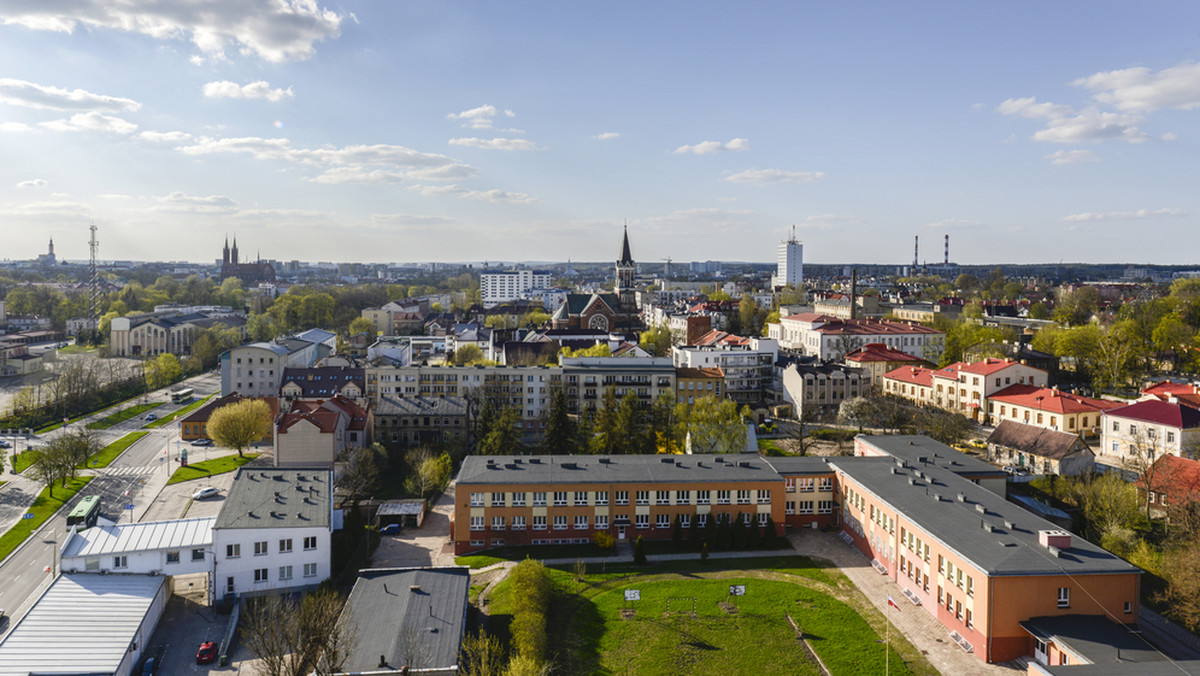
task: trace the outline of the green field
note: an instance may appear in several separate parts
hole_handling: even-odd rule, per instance
[[[26,450],[14,457],[10,456],[11,465],[14,472],[18,473],[22,472],[37,461],[40,455],[36,450],[32,451]]]
[[[54,489],[54,497],[50,497],[46,488],[42,490],[26,513],[34,513],[34,518],[21,520],[0,537],[0,560],[4,559],[22,543],[33,532],[49,519],[60,507],[82,489],[94,477],[78,477],[69,481],[66,488],[62,487],[61,482],[56,482]]]
[[[145,436],[150,433],[147,431],[136,431],[125,435],[116,441],[108,445],[90,459],[86,466],[80,466],[80,468],[89,468],[93,469],[106,467],[131,445]]]
[[[247,453],[244,457],[240,457],[236,454],[225,456],[190,464],[186,467],[180,467],[172,474],[167,483],[169,485],[197,479],[205,478],[233,471],[257,457],[259,453]]]
[[[215,397],[217,395],[214,394],[195,401],[185,406],[174,412],[166,414],[157,420],[148,423],[143,425],[143,429],[149,429],[158,428],[176,421],[176,418],[182,418],[199,408]]]
[[[591,674],[821,674],[821,669],[807,651],[811,648],[834,675],[870,675],[884,673],[885,647],[878,632],[852,606],[834,597],[852,594],[850,583],[833,585],[791,576],[792,571],[809,572],[811,561],[803,557],[775,557],[784,569],[660,574],[657,567],[648,575],[589,574],[579,583],[569,571],[551,570],[559,592],[547,621],[556,672]],[[899,676],[915,673],[902,660],[896,649],[911,657],[917,674],[936,673],[911,645],[898,638],[889,653],[890,672]],[[499,635],[505,635],[511,602],[506,580],[497,585],[490,597],[490,613]],[[730,584],[746,585],[746,596],[731,598],[728,594]],[[639,589],[641,601],[625,602],[624,589]],[[806,642],[799,641],[788,616],[802,629]],[[769,559],[749,559],[765,565]],[[625,616],[622,609],[632,609],[634,614]]]
[[[108,429],[115,425],[140,415],[162,405],[162,402],[154,403],[139,404],[112,414],[100,420],[86,424],[86,429],[97,429],[99,430]]]

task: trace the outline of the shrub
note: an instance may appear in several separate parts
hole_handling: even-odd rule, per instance
[[[553,589],[551,580],[545,567],[538,561],[527,559],[517,565],[510,574],[512,595],[514,606],[513,618],[510,627],[514,649],[517,654],[539,663],[544,662],[547,648],[546,616],[552,599]]]
[[[593,538],[598,547],[602,549],[612,549],[616,544],[616,537],[605,531],[596,531]]]
[[[644,549],[643,540],[642,536],[639,535],[635,541],[634,546],[634,561],[636,565],[645,565],[647,561]]]

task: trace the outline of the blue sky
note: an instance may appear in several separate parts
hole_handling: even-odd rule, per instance
[[[243,252],[281,260],[365,261],[608,260],[618,255],[620,226],[627,220],[636,259],[772,261],[776,244],[795,224],[809,262],[908,263],[918,234],[924,260],[940,261],[943,235],[951,234],[951,259],[961,263],[1084,261],[1181,264],[1196,262],[1200,123],[1200,6],[1193,2],[931,3],[472,2],[273,0],[62,0],[0,4],[0,258],[31,258],[54,236],[59,256],[85,258],[88,223],[98,223],[102,258],[205,261],[219,257],[224,236],[236,234]]]

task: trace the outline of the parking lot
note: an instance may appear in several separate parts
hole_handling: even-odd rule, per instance
[[[442,565],[454,565],[453,546],[450,539],[450,517],[453,511],[454,499],[454,488],[453,483],[426,516],[420,529],[409,528],[402,529],[398,535],[384,535],[373,556],[371,565],[376,568]]]

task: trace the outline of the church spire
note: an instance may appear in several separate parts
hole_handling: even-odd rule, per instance
[[[622,245],[621,256],[617,263],[620,265],[628,265],[632,266],[634,263],[632,258],[629,244],[627,222],[624,227],[623,241]]]

